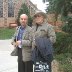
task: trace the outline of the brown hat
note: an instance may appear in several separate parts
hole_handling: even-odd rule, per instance
[[[34,16],[35,17],[39,15],[43,16],[46,20],[47,16],[44,12],[36,12]]]

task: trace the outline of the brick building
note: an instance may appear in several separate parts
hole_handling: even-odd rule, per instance
[[[16,17],[17,19],[18,12],[23,2],[24,3],[28,6],[28,7],[30,10],[30,14],[33,15],[37,9],[37,7],[29,0],[0,0],[0,27],[7,27],[11,24],[9,23],[15,23]]]

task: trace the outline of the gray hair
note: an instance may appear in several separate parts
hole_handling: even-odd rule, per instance
[[[38,12],[36,13],[35,13],[34,17],[38,16],[36,15],[40,15],[43,16],[46,20],[47,16],[46,13],[42,12]]]
[[[43,16],[44,20],[44,22],[47,22],[47,17],[46,13],[42,12],[38,12],[34,14],[33,19],[33,20],[37,17],[36,16],[40,15]],[[33,23],[34,23],[35,22],[33,22]]]

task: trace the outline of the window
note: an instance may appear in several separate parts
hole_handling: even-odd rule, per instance
[[[8,0],[8,17],[14,17],[14,5],[13,0]]]
[[[48,0],[45,1],[48,2]]]
[[[3,0],[0,0],[0,17],[3,17]]]

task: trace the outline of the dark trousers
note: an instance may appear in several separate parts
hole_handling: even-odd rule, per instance
[[[47,63],[49,66],[49,72],[52,72],[51,63],[52,62],[47,62]]]
[[[52,72],[52,67],[51,67],[51,63],[53,59],[53,55],[52,54],[50,54],[47,56],[47,60],[43,61],[40,62],[40,61],[36,61],[40,63],[38,63],[37,64],[35,63],[35,68],[34,68],[34,72]],[[44,71],[39,71],[40,70],[39,65],[43,65],[44,64],[48,70],[48,71],[44,70]],[[47,67],[46,64],[48,65],[48,68]],[[45,63],[47,63],[45,64]],[[43,67],[42,67],[43,68]]]
[[[53,59],[53,55],[51,54],[49,54],[48,57],[47,63],[49,66],[49,71],[52,72],[52,70],[51,63]]]
[[[28,61],[24,62],[22,60],[22,49],[20,48],[18,48],[18,72],[33,72],[33,65],[32,61]]]
[[[34,70],[34,72],[52,72],[51,69],[51,63],[45,62],[37,62],[33,65],[35,65]]]

